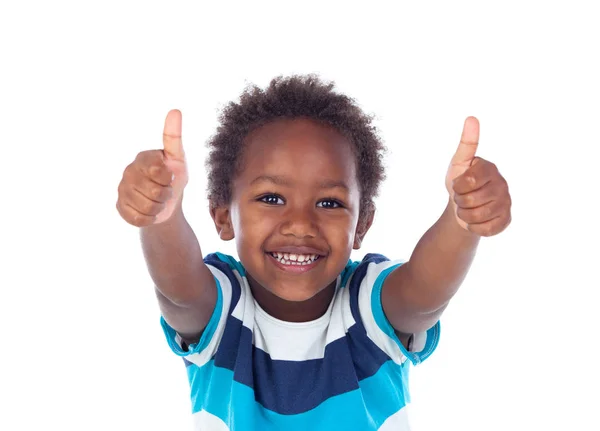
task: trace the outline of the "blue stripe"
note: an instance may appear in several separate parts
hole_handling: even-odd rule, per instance
[[[346,287],[348,281],[350,277],[354,272],[357,267],[359,266],[360,262],[353,262],[349,261],[341,275],[341,280],[340,287],[342,288]]]
[[[216,365],[211,361],[203,367],[193,365],[188,368],[188,375],[192,391],[192,412],[206,411],[218,417],[225,422],[230,429],[259,429],[263,431],[279,430],[294,431],[304,431],[308,429],[312,431],[346,429],[375,430],[390,416],[408,404],[407,392],[404,388],[407,383],[407,367],[401,367],[391,361],[386,362],[375,375],[362,381],[357,389],[328,399],[314,408],[304,413],[292,415],[280,414],[265,408],[255,401],[252,389],[233,380],[233,373],[229,370],[214,366]]]
[[[395,269],[401,265],[399,264],[391,267],[387,268],[379,274],[374,284],[371,297],[371,306],[376,324],[385,333],[397,344],[403,354],[415,365],[417,365],[431,355],[437,346],[439,339],[440,325],[439,321],[431,328],[427,332],[426,344],[424,348],[421,352],[409,352],[399,339],[393,327],[385,315],[381,300],[381,291],[386,277]]]

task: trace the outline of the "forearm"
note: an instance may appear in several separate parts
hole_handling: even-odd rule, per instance
[[[410,289],[409,296],[415,300],[424,311],[433,312],[445,306],[458,290],[468,271],[475,255],[480,236],[467,231],[458,224],[451,204],[449,203],[442,215],[430,229],[420,239],[404,269],[408,282],[404,284],[403,289]]]
[[[212,275],[204,263],[200,246],[196,236],[184,216],[180,206],[170,219],[162,223],[141,228],[140,233],[143,252],[150,275],[155,284],[157,290],[165,297],[176,305],[184,306],[197,300],[202,294],[202,290],[211,287],[207,284],[214,283]]]

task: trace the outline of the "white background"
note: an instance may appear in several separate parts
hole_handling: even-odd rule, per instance
[[[188,430],[190,425],[188,387],[183,363],[169,351],[159,324],[159,313],[141,253],[136,229],[122,221],[115,210],[116,190],[123,170],[141,150],[160,148],[163,119],[170,108],[183,111],[184,138],[192,175],[184,209],[205,251],[234,252],[232,244],[220,244],[209,217],[205,197],[204,144],[215,130],[218,110],[251,82],[264,86],[275,75],[314,72],[332,81],[374,115],[389,150],[387,179],[378,202],[379,214],[358,258],[369,250],[404,259],[445,207],[444,175],[467,115],[476,115],[481,123],[480,156],[495,162],[509,183],[514,202],[512,226],[497,237],[484,239],[467,280],[442,319],[442,339],[435,354],[411,374],[414,430],[598,430],[598,294],[598,188],[600,16],[591,2],[474,1],[428,2],[258,2],[234,3],[162,1],[42,2],[5,2],[0,7],[0,135],[2,168],[0,306],[0,430]]]

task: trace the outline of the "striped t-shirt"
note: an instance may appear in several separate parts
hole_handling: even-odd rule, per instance
[[[360,262],[350,262],[338,278],[336,291],[326,314],[313,321],[300,323],[281,321],[267,314],[253,298],[243,266],[232,257],[217,253],[206,256],[205,261],[217,281],[218,297],[214,312],[198,343],[186,348],[177,333],[161,318],[162,325],[171,349],[184,360],[191,389],[191,402],[195,430],[210,431],[283,430],[287,431],[378,430],[409,430],[406,408],[409,402],[408,375],[410,363],[415,365],[427,358],[435,349],[439,335],[439,322],[426,332],[414,335],[410,352],[403,346],[384,314],[380,297],[384,279],[401,262],[393,262],[380,255],[369,254]]]

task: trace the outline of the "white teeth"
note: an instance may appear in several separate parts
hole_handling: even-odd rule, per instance
[[[270,254],[277,260],[281,263],[285,265],[308,265],[313,263],[321,256],[314,254],[309,255],[289,253],[271,252]]]

